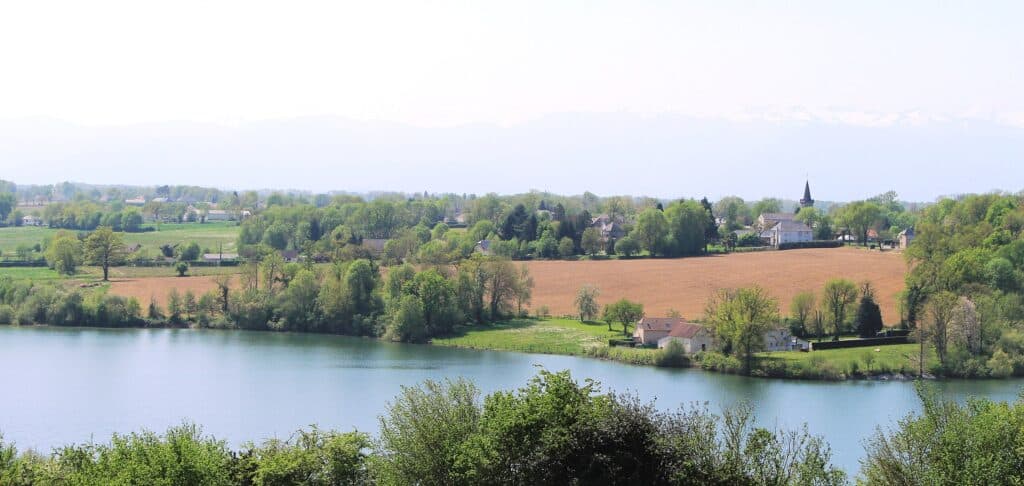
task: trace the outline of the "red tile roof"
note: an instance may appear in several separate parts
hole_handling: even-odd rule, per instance
[[[688,338],[692,338],[704,328],[702,325],[686,322],[682,322],[673,327],[669,334],[670,337]]]
[[[657,331],[670,331],[675,326],[685,322],[682,318],[662,317],[644,317],[639,322],[637,326],[637,330],[642,329],[646,331],[654,330]]]

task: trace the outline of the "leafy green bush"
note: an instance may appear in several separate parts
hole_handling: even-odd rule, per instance
[[[686,367],[690,366],[690,359],[686,354],[685,349],[682,344],[675,340],[670,340],[668,344],[659,351],[659,355],[656,357],[655,364],[660,367]]]
[[[894,429],[879,431],[866,443],[867,455],[863,462],[863,478],[866,485],[916,484],[1024,484],[1024,436],[1019,432],[1024,429],[1024,403],[1019,400],[1012,404],[981,399],[972,399],[965,405],[943,400],[935,388],[918,382],[917,391],[923,403],[922,414],[906,416]]]

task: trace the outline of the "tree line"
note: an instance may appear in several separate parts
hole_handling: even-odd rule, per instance
[[[223,275],[215,277],[217,289],[200,295],[171,289],[164,307],[153,298],[144,309],[136,299],[107,295],[103,289],[79,289],[56,285],[16,281],[7,276],[0,277],[0,323],[106,326],[173,325],[328,333],[382,337],[398,341],[417,342],[454,332],[459,326],[480,324],[523,314],[532,292],[532,280],[524,267],[518,267],[504,258],[475,256],[459,262],[458,266],[441,266],[419,269],[407,264],[390,268],[383,279],[378,264],[365,258],[322,266],[285,262],[279,254],[271,253],[241,266],[239,276]],[[104,234],[116,241],[117,235],[108,230],[94,232],[85,244],[92,259],[102,259],[115,243],[99,237]],[[55,245],[79,243],[75,238],[58,239]]]
[[[1024,301],[1020,292],[1024,281],[1024,196],[996,193],[942,200],[923,211],[916,226],[916,237],[905,254],[911,269],[906,279],[906,287],[900,300],[901,319],[923,343],[927,342],[936,353],[939,363],[938,368],[932,371],[955,376],[1006,376],[1024,374]]]

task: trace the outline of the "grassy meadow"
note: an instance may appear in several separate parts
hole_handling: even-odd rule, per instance
[[[8,276],[16,280],[48,281],[69,278],[59,274],[55,271],[46,267],[0,267],[0,276]]]
[[[202,247],[216,251],[218,245],[222,245],[225,252],[234,251],[238,234],[238,224],[233,222],[218,222],[214,223],[166,223],[158,225],[148,224],[158,230],[136,233],[121,233],[126,244],[139,244],[148,249],[155,249],[164,244],[173,245],[195,241]],[[33,246],[54,235],[61,230],[42,227],[0,227],[0,253],[13,258],[16,247],[23,245]]]
[[[799,367],[807,369],[818,369],[827,368],[832,371],[841,372],[848,375],[853,374],[916,373],[917,367],[917,359],[920,349],[918,344],[900,344],[872,347],[849,348],[808,352],[776,352],[759,354],[759,360],[762,367],[771,367],[773,363],[781,363],[792,369]],[[939,362],[931,346],[926,346],[925,370]]]
[[[456,336],[433,339],[433,345],[535,353],[587,356],[641,365],[679,366],[673,363],[665,364],[662,350],[644,348],[608,347],[608,340],[622,337],[621,329],[613,326],[614,331],[609,331],[604,323],[582,323],[576,320],[560,318],[542,319],[517,319],[476,328],[464,329]],[[764,352],[757,355],[755,375],[781,377],[821,379],[837,379],[895,373],[916,374],[916,358],[919,349],[917,344],[898,345],[803,352]],[[930,347],[926,355],[926,369],[938,362]],[[732,372],[737,370],[721,369]]]
[[[446,346],[552,354],[585,355],[588,348],[607,347],[609,339],[622,337],[621,327],[609,332],[605,323],[583,322],[567,319],[516,319],[465,330],[453,337],[433,339],[432,344]]]

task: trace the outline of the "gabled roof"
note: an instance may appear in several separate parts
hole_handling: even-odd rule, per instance
[[[795,217],[795,214],[789,213],[764,213],[760,215],[761,220],[769,221],[767,220],[775,221],[793,221]]]
[[[908,236],[913,237],[915,234],[914,229],[915,228],[912,227],[905,229],[898,234],[898,236]]]
[[[643,317],[637,325],[637,329],[661,331],[670,331],[673,327],[685,322],[682,318],[664,317]]]
[[[686,322],[682,322],[673,327],[669,334],[670,337],[688,338],[692,338],[705,329],[702,325]]]

